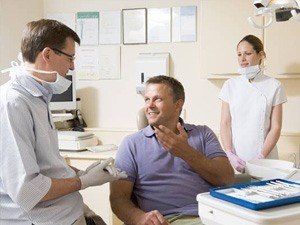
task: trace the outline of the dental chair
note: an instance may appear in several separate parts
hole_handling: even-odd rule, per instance
[[[146,127],[147,125],[148,127],[148,122],[144,111],[144,107],[142,108],[138,111],[136,119],[137,125],[138,130],[140,130]]]

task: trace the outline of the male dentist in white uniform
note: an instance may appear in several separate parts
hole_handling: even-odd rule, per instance
[[[72,83],[65,78],[68,70],[74,70],[75,41],[80,45],[80,39],[74,31],[63,24],[54,20],[40,20],[28,23],[23,33],[21,45],[22,56],[25,62],[22,66],[15,66],[10,70],[11,80],[0,87],[0,207],[0,225],[68,225],[72,224],[81,225],[86,224],[83,212],[83,201],[79,191],[88,187],[100,185],[126,176],[126,174],[117,172],[112,175],[103,169],[111,163],[112,159],[92,164],[85,172],[69,167],[59,153],[57,134],[49,108],[49,104],[52,94],[59,94],[67,90]]]

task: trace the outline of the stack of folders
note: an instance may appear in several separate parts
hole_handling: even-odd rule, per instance
[[[58,138],[59,148],[60,150],[75,151],[79,151],[86,150],[87,145],[88,146],[92,146],[97,145],[98,141],[98,140],[93,133],[89,132],[68,131],[67,131],[58,131]]]

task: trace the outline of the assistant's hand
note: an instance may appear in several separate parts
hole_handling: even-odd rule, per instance
[[[159,211],[155,210],[145,213],[139,222],[138,225],[171,225],[168,222]]]
[[[266,158],[261,152],[254,158],[257,159],[265,159]]]
[[[172,131],[166,127],[161,125],[157,128],[155,126],[155,133],[157,138],[164,148],[168,151],[174,156],[182,158],[184,152],[187,148],[189,146],[187,141],[188,137],[188,135],[184,129],[184,128],[178,121],[177,126],[179,133],[180,134],[176,134]]]
[[[113,161],[113,157],[108,159],[102,162],[95,163],[88,167],[85,174],[79,177],[81,181],[81,189],[84,189],[90,186],[98,186],[108,182],[124,178],[128,178],[125,172],[120,171],[112,165],[108,165]],[[108,168],[110,169],[105,169]]]
[[[232,152],[230,151],[225,151],[226,154],[233,168],[237,170],[239,172],[244,173],[245,171],[246,162],[242,160],[242,159]]]

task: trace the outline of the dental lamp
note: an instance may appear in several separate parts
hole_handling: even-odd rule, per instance
[[[294,20],[300,21],[300,0],[254,0],[253,4],[256,9],[255,13],[255,17],[265,16],[266,20],[265,25],[262,26],[257,24],[253,19],[253,17],[249,17],[248,20],[251,25],[257,28],[261,29],[266,28],[270,26],[274,20],[274,16],[276,20],[276,22],[282,22],[287,21],[291,18],[296,19]]]

